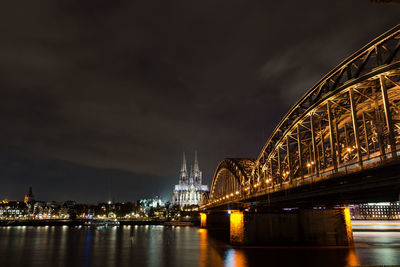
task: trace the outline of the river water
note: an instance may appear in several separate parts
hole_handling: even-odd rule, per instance
[[[27,266],[35,266],[39,267],[52,266],[68,267],[77,266],[179,266],[235,266],[239,267],[252,266],[336,266],[377,265],[400,265],[400,232],[354,232],[355,248],[331,247],[233,247],[210,236],[207,230],[193,227],[135,226],[126,226],[99,228],[56,226],[33,227],[27,226],[16,226],[12,227],[0,227],[0,267]]]

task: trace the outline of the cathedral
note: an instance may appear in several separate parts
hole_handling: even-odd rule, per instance
[[[186,161],[185,157],[185,153],[183,153],[183,161],[182,166],[180,172],[179,180],[179,184],[175,185],[172,201],[173,204],[181,206],[181,207],[189,205],[199,205],[201,201],[202,194],[208,191],[208,185],[202,185],[202,174],[199,168],[197,157],[197,151],[195,151],[195,156],[194,167],[191,168],[190,172],[187,171]]]

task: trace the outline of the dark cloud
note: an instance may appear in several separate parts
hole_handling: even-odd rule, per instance
[[[2,181],[7,184],[0,193],[0,197],[21,198],[27,187],[32,184],[42,199],[62,199],[71,198],[94,201],[109,198],[101,181],[108,177],[112,180],[114,197],[121,200],[162,193],[166,198],[177,179],[182,150],[191,153],[198,148],[200,164],[206,182],[210,183],[219,160],[225,157],[256,157],[274,127],[295,102],[326,73],[366,43],[398,23],[399,5],[389,4],[374,4],[368,1],[337,1],[326,3],[319,1],[293,2],[241,1],[141,1],[42,1],[8,1],[0,4],[0,117],[2,128],[0,134],[3,168],[0,172]]]

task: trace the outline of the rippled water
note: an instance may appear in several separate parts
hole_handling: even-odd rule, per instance
[[[126,226],[102,228],[70,227],[33,227],[19,226],[17,227],[0,227],[0,266],[63,266],[67,267],[78,266],[241,266],[340,266],[363,265],[400,265],[400,232],[354,232],[356,243],[355,248],[309,247],[234,247],[210,237],[207,230],[190,227],[138,226]]]

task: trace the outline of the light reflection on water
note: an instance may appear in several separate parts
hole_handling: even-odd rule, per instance
[[[225,258],[225,266],[229,267],[231,266],[240,267],[244,266],[248,266],[246,256],[240,249],[235,249],[231,248],[227,250]]]
[[[219,240],[212,238],[206,230],[193,227],[135,226],[121,226],[104,228],[68,227],[0,227],[0,266],[61,266],[65,267],[80,266],[88,267],[94,266],[191,266],[241,267],[265,265],[272,266],[343,266],[366,265],[400,265],[400,232],[355,232],[354,236],[356,243],[355,248],[333,247],[233,247]]]

